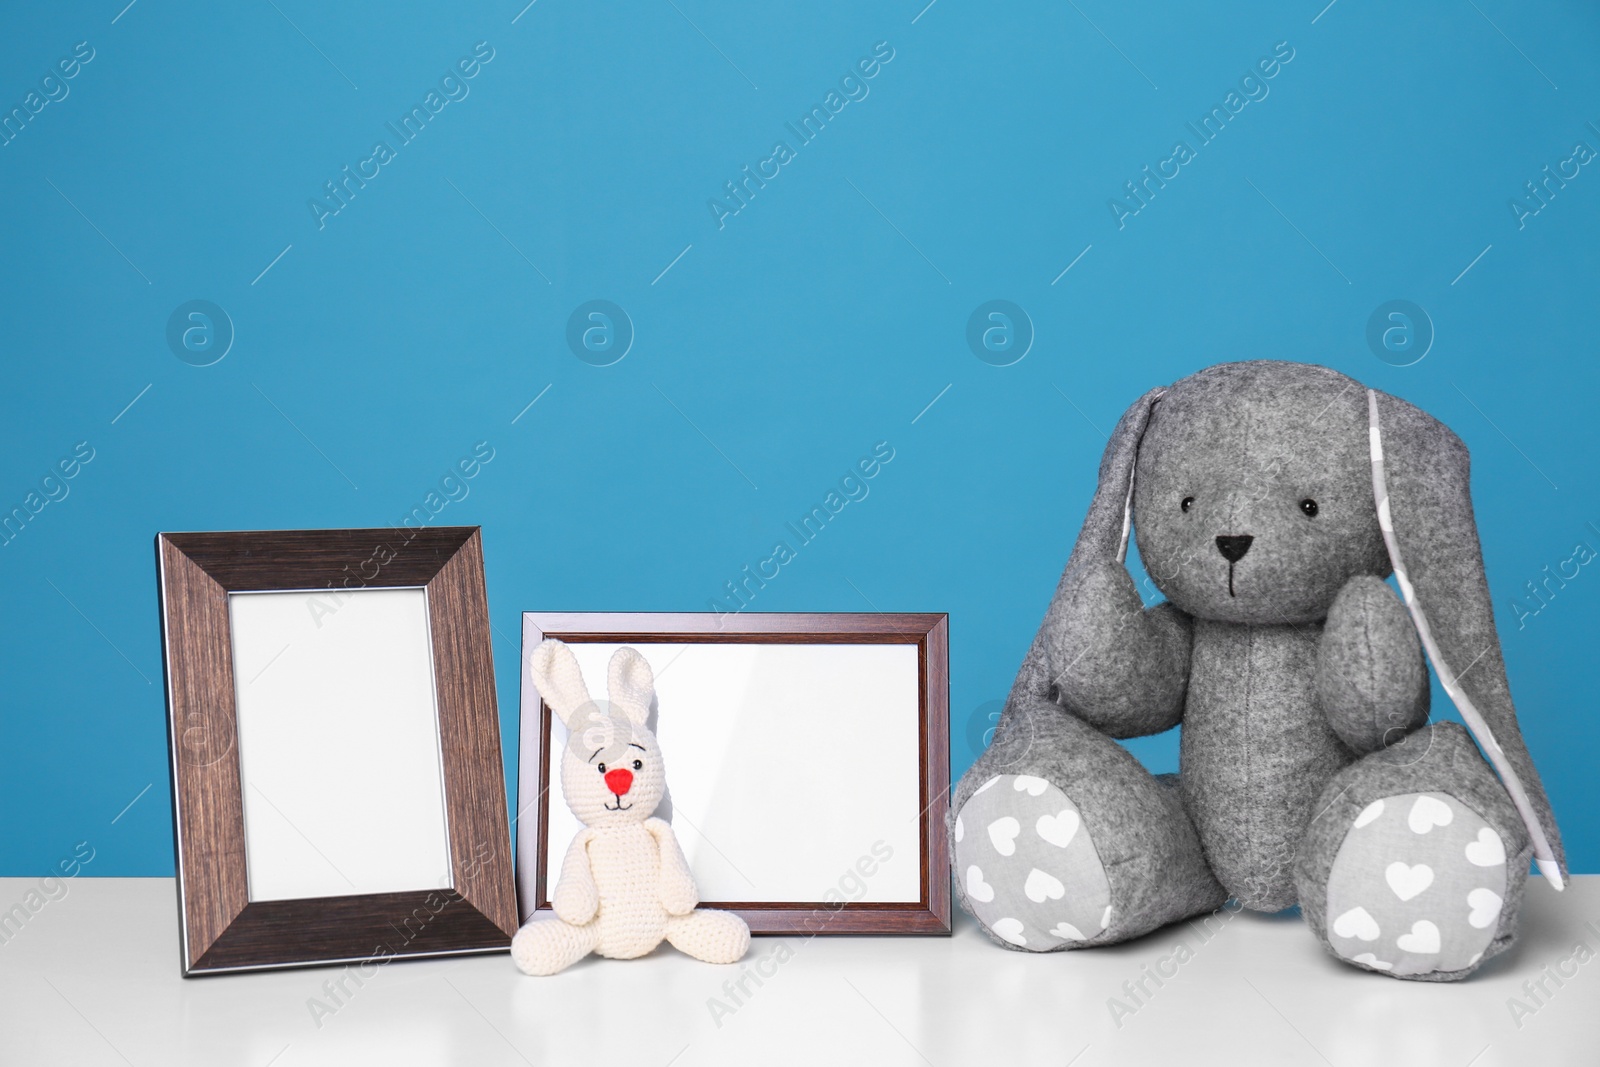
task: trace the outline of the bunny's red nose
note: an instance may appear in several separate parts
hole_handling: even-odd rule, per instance
[[[633,774],[630,770],[619,768],[608,771],[604,776],[605,784],[612,793],[619,797],[623,796],[630,790],[633,778]]]

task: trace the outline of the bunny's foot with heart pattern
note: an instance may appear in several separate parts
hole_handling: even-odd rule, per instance
[[[1530,857],[1526,835],[1504,793],[1460,727],[1436,723],[1414,741],[1362,759],[1333,780],[1300,861],[1301,902],[1314,929],[1337,958],[1361,968],[1397,977],[1429,981],[1451,981],[1470,975],[1484,959],[1509,947]],[[1330,864],[1319,863],[1338,837]],[[1343,824],[1342,836],[1328,831]],[[1411,788],[1395,789],[1404,780]]]
[[[958,861],[957,874],[975,914],[991,933],[1014,947],[1042,951],[1096,938],[1109,926],[1113,911],[1108,880],[1076,805],[1055,785],[1031,775],[1004,775],[991,777],[964,806],[953,827]]]
[[[1010,948],[1040,952],[1114,943],[1222,905],[1226,895],[1206,867],[1194,829],[1184,813],[1174,783],[1153,777],[1118,745],[1086,724],[1061,716],[1055,726],[1078,734],[1060,759],[1028,759],[1028,746],[1001,735],[957,788],[950,836],[957,896],[995,941]]]

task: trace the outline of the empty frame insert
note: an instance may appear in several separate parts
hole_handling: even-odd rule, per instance
[[[573,649],[594,698],[604,698],[609,657],[619,646],[633,646],[648,660],[657,681],[651,724],[663,748],[668,792],[656,814],[672,822],[706,906],[738,911],[754,933],[949,933],[950,904],[944,823],[948,795],[947,616],[927,614],[675,614],[525,613],[519,785],[518,875],[524,922],[548,908],[565,851],[580,826],[563,801],[559,781],[566,729],[542,702],[527,670],[526,654],[545,638],[559,638]]]
[[[157,539],[185,974],[504,949],[517,926],[480,539],[476,528],[163,534]]]

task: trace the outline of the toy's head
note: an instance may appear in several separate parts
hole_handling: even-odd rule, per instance
[[[653,675],[647,662],[635,649],[624,647],[615,652],[608,667],[608,702],[591,700],[576,658],[569,647],[557,640],[546,639],[529,654],[529,669],[541,696],[569,731],[561,768],[562,791],[568,805],[582,823],[593,828],[641,823],[653,814],[665,792],[664,767],[657,740],[646,725],[653,696]]]
[[[1375,509],[1369,448],[1366,390],[1347,377],[1320,367],[1278,361],[1218,365],[1177,383],[1150,406],[1134,477],[1133,516],[1140,556],[1160,592],[1189,615],[1223,621],[1259,624],[1306,623],[1325,618],[1338,592],[1351,577],[1364,574],[1387,576],[1391,568]],[[1435,423],[1438,447],[1455,443],[1448,430]]]
[[[1123,560],[1131,528],[1150,579],[1173,606],[1195,618],[1236,624],[1300,626],[1313,636],[1345,582],[1356,575],[1395,575],[1441,681],[1506,783],[1535,838],[1560,849],[1553,818],[1517,726],[1494,622],[1469,489],[1467,448],[1446,426],[1410,404],[1321,366],[1270,360],[1216,365],[1142,397],[1120,419],[1102,459],[1098,488],[1067,570]]]

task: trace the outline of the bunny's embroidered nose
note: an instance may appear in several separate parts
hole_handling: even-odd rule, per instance
[[[604,776],[605,784],[611,792],[620,798],[630,790],[634,774],[629,770],[620,768],[608,771]]]
[[[1235,563],[1242,559],[1248,551],[1253,541],[1253,535],[1222,535],[1216,537],[1216,544],[1219,551],[1228,562]]]

